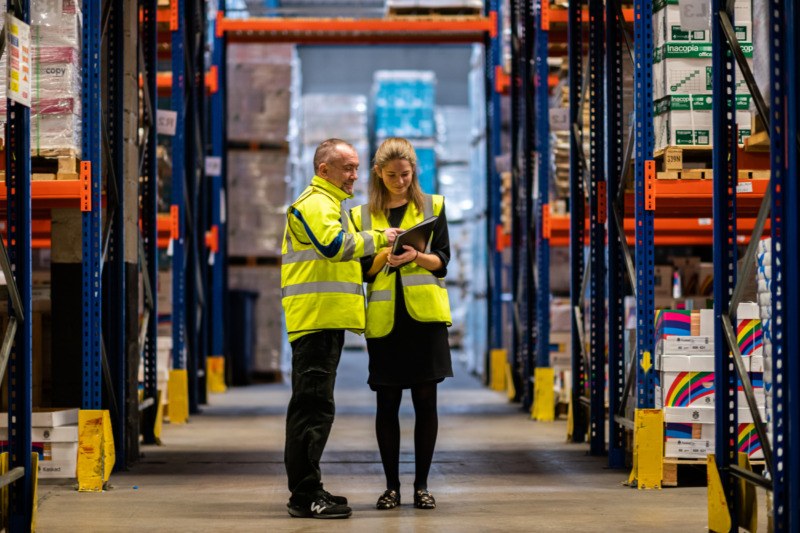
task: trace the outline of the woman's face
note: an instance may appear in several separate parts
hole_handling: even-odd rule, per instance
[[[401,159],[389,161],[383,168],[376,167],[376,171],[378,176],[383,182],[388,191],[394,196],[399,196],[406,197],[408,189],[412,181],[414,168],[407,160]]]

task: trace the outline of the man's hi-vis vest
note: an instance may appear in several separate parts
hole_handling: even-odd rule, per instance
[[[281,284],[283,305],[288,334],[326,329],[348,329],[361,334],[365,328],[365,310],[362,272],[359,257],[375,254],[375,232],[354,233],[349,223],[349,218],[340,201],[331,191],[326,191],[326,182],[315,186],[316,179],[290,207],[282,248]],[[325,244],[319,240],[323,234],[331,238],[331,229],[340,218],[342,230],[333,242]],[[291,228],[291,217],[298,219],[306,228],[306,235],[298,235]],[[384,240],[378,246],[386,245]]]
[[[443,322],[450,327],[451,321],[449,301],[444,278],[437,278],[432,273],[412,262],[399,267],[400,281],[407,310],[411,317],[420,322]],[[368,284],[367,297],[367,315],[366,338],[384,337],[392,331],[394,323],[395,297],[396,284],[395,273],[388,274],[380,271],[374,281]],[[424,208],[422,214],[417,210],[415,204],[410,203],[400,225],[401,229],[408,229],[433,215],[439,215],[444,203],[443,195],[424,195]],[[351,209],[354,224],[363,230],[391,227],[384,213],[370,214],[367,204]],[[424,253],[430,253],[430,239]]]

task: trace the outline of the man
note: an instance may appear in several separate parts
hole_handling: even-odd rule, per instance
[[[328,139],[317,148],[314,159],[315,175],[310,185],[290,207],[282,248],[281,280],[283,305],[292,353],[292,395],[287,412],[285,459],[291,497],[287,506],[291,516],[306,518],[348,518],[352,512],[345,497],[332,495],[323,489],[319,464],[334,418],[333,388],[344,340],[344,329],[361,334],[365,329],[365,310],[361,267],[358,258],[374,254],[377,250],[391,244],[400,230],[393,228],[355,233],[346,210],[340,205],[344,199],[351,198],[359,164],[358,155],[351,145],[339,139]]]

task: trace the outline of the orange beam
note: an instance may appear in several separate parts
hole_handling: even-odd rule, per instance
[[[568,23],[569,11],[566,9],[551,9],[549,11],[549,20],[550,24],[557,23]],[[621,9],[626,23],[632,24],[634,20],[634,9],[630,8]],[[587,25],[589,20],[588,8],[582,8],[582,22]]]
[[[655,208],[657,215],[663,216],[668,215],[678,217],[712,217],[713,180],[664,180],[656,179]],[[753,192],[738,192],[737,197],[737,216],[742,218],[755,217],[757,213],[764,195],[769,185],[769,180],[739,180],[740,187],[745,187]],[[626,217],[634,214],[635,199],[633,194],[627,193],[625,202]]]
[[[166,9],[157,9],[157,23],[170,23],[170,9],[164,8]],[[139,11],[139,21],[140,23],[144,22],[144,13],[141,8]]]
[[[395,43],[412,42],[483,42],[484,34],[494,30],[490,17],[437,17],[406,19],[293,18],[265,18],[231,19],[222,17],[218,20],[217,33],[226,33],[230,41],[281,42],[387,42]]]

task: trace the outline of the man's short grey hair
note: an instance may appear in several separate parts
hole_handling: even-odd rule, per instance
[[[321,143],[316,149],[313,162],[314,166],[314,171],[317,175],[319,172],[319,168],[322,163],[330,164],[337,154],[337,150],[339,146],[344,145],[349,147],[355,151],[354,147],[349,143],[343,140],[335,138],[331,138]]]

